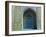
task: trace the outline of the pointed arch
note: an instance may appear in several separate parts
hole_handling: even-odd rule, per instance
[[[24,29],[37,29],[36,20],[36,15],[35,11],[29,8],[28,9],[24,11],[23,18],[23,23]]]

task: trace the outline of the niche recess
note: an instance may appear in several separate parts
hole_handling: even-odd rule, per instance
[[[24,11],[23,18],[23,25],[24,29],[37,29],[36,20],[36,15],[35,11],[29,8],[28,9]]]

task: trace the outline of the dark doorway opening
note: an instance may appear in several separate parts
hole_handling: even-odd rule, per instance
[[[36,20],[36,16],[35,11],[29,8],[28,9],[24,11],[23,18],[23,25],[24,29],[37,29]]]

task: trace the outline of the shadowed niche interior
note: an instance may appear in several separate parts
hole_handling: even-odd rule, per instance
[[[24,29],[37,29],[36,20],[36,15],[35,11],[30,8],[29,8],[25,10],[23,16],[23,25]]]

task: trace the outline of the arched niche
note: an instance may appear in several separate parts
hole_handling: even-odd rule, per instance
[[[24,11],[23,18],[23,25],[24,29],[37,29],[36,20],[36,15],[35,11],[29,8],[28,9]]]

